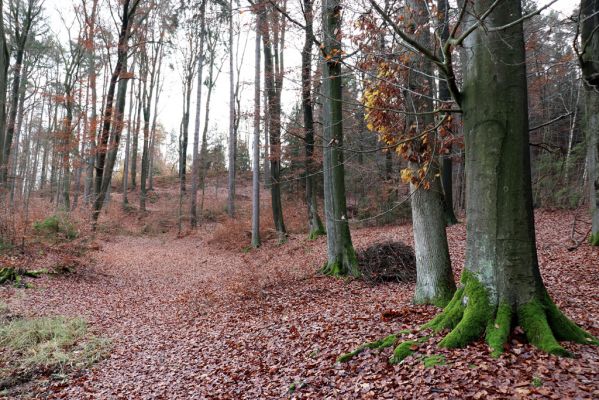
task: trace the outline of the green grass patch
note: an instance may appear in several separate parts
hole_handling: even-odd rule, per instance
[[[42,317],[40,318],[19,318],[0,324],[0,351],[7,357],[7,361],[0,369],[0,390],[8,390],[20,384],[31,380],[40,375],[65,375],[70,371],[87,367],[106,356],[109,348],[108,340],[100,338],[89,333],[87,323],[79,318],[53,317]]]

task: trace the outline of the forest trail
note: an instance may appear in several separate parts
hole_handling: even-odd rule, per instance
[[[388,366],[388,352],[367,352],[346,364],[334,363],[337,356],[359,344],[404,329],[412,329],[429,319],[439,309],[410,305],[413,285],[400,283],[372,285],[359,281],[346,282],[314,275],[324,259],[325,241],[310,242],[294,234],[283,247],[268,243],[260,250],[248,252],[221,250],[208,243],[209,233],[202,229],[194,235],[178,239],[171,235],[147,236],[116,236],[103,243],[101,249],[92,254],[93,262],[74,275],[39,279],[35,288],[11,299],[9,305],[24,314],[83,316],[95,332],[112,340],[112,355],[65,383],[55,382],[47,389],[51,398],[137,399],[316,398],[336,397],[343,398],[435,398],[440,392],[450,396],[493,395],[507,397],[523,394],[593,397],[598,395],[599,349],[588,346],[568,345],[581,359],[562,359],[540,353],[516,340],[511,350],[499,360],[490,359],[486,345],[479,343],[462,350],[441,350],[436,347],[437,337],[421,347],[417,357],[409,357],[402,365]],[[567,254],[562,242],[569,226],[558,221],[569,220],[567,213],[542,213],[538,218],[539,247],[545,280],[557,303],[582,326],[598,334],[597,268],[598,250],[585,245]],[[385,238],[412,242],[409,225],[359,229],[353,234],[357,247]],[[458,267],[463,259],[464,227],[460,225],[449,229],[453,263]],[[447,365],[424,369],[422,361],[427,354],[443,354]],[[398,319],[381,320],[381,312],[392,309],[401,312]],[[530,385],[534,376],[544,383],[539,389]]]

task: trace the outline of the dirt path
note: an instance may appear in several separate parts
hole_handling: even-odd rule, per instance
[[[59,314],[84,317],[96,332],[113,340],[112,356],[65,384],[57,383],[39,397],[82,399],[131,399],[278,398],[424,398],[477,396],[481,398],[518,396],[599,397],[599,349],[567,344],[581,359],[561,359],[536,352],[515,338],[511,350],[498,360],[492,360],[482,342],[463,350],[448,351],[435,348],[436,338],[418,350],[418,355],[397,366],[387,365],[388,352],[367,352],[346,365],[335,364],[336,357],[359,343],[423,323],[438,311],[433,307],[410,306],[411,284],[372,285],[314,277],[314,271],[323,260],[324,241],[310,242],[295,236],[284,246],[269,245],[247,254],[214,249],[198,236],[176,239],[170,236],[146,237],[113,237],[94,256],[95,264],[70,277],[44,278],[37,289],[0,294],[9,298],[10,306],[34,315]],[[544,278],[559,305],[578,322],[597,335],[599,251],[585,246],[569,254],[561,244],[568,227],[558,228],[562,214],[541,215],[539,232]],[[359,246],[385,237],[410,241],[410,227],[356,230],[354,237]],[[464,226],[450,228],[452,257],[456,266],[463,261]],[[445,355],[447,365],[429,369],[422,366],[423,357],[432,353]],[[390,309],[400,310],[403,316],[391,321],[381,321],[381,312]],[[530,385],[535,376],[542,380],[540,389]]]

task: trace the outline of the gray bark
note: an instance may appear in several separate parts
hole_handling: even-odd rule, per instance
[[[347,218],[344,175],[343,134],[342,98],[341,55],[341,44],[338,38],[341,28],[341,11],[340,0],[323,0],[322,7],[324,52],[328,57],[322,59],[323,74],[322,78],[323,108],[323,139],[325,146],[323,153],[324,161],[325,214],[327,233],[327,248],[328,260],[321,272],[335,276],[351,275],[360,276],[355,251],[353,247]]]
[[[260,247],[260,236],[259,232],[260,224],[260,116],[261,94],[260,88],[261,86],[261,47],[260,43],[261,39],[259,26],[257,26],[255,38],[255,66],[254,89],[254,117],[253,124],[254,124],[253,141],[252,196],[252,233],[251,244],[255,248]]]

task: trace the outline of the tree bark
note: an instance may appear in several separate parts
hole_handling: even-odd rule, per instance
[[[472,56],[466,64],[461,106],[463,111],[466,153],[466,179],[467,233],[465,269],[462,275],[462,285],[444,311],[427,325],[437,331],[449,328],[453,330],[439,343],[444,347],[461,347],[486,333],[486,340],[495,356],[502,352],[512,328],[516,323],[522,328],[530,342],[542,350],[556,355],[569,355],[557,340],[569,340],[581,343],[599,343],[562,314],[551,300],[543,283],[539,269],[535,239],[529,147],[527,92],[524,41],[522,23],[512,23],[522,16],[520,0],[500,2],[490,13],[485,22],[485,30],[478,28],[464,44]],[[471,15],[480,15],[489,9],[494,0],[480,0],[472,6]],[[503,26],[509,26],[498,31],[491,29]]]
[[[252,188],[252,234],[251,241],[252,247],[256,248],[260,246],[260,154],[260,130],[261,80],[261,40],[259,24],[257,21],[255,40],[255,66],[254,89],[254,117],[253,122],[254,126],[253,139],[253,149]]]
[[[312,0],[303,0],[306,25],[305,26],[305,37],[304,46],[302,50],[302,102],[304,129],[305,167],[306,201],[308,212],[308,218],[309,238],[314,239],[326,233],[322,222],[318,213],[318,201],[316,187],[316,170],[314,167],[314,111],[312,97],[312,80],[311,76],[312,62],[313,34],[313,11]]]
[[[204,56],[205,26],[205,15],[206,1],[204,0],[200,6],[200,42],[199,46],[198,75],[197,85],[194,136],[193,148],[192,169],[191,195],[190,218],[190,224],[192,228],[196,228],[198,223],[197,210],[197,196],[200,171],[200,167],[199,160],[200,156],[199,152],[200,128],[201,103],[203,80]]]
[[[322,7],[323,29],[323,49],[326,57],[322,59],[323,69],[322,83],[323,99],[323,141],[325,145],[323,153],[324,159],[325,217],[326,218],[328,259],[321,272],[332,276],[360,276],[355,251],[352,244],[346,209],[344,173],[342,100],[341,53],[341,11],[340,0],[323,0]]]
[[[440,172],[437,156],[434,149],[426,149],[431,152],[430,159],[427,164],[410,162],[408,167],[414,171],[426,166],[427,170],[424,179],[431,185],[427,189],[424,184],[410,184],[413,231],[417,274],[414,302],[418,304],[433,304],[444,307],[451,299],[455,291],[455,287],[448,247],[444,212],[443,193],[439,176]],[[410,90],[405,93],[407,103],[412,104],[415,115],[409,117],[406,126],[415,125],[420,132],[430,128],[434,123],[431,113],[418,115],[418,113],[434,110],[431,89],[433,85],[430,62],[417,54],[410,57],[408,84]],[[425,0],[408,0],[409,9],[404,19],[409,27],[424,26],[429,22]],[[431,43],[429,31],[425,29],[418,33],[411,32],[423,43]],[[431,132],[428,136],[428,143],[435,143],[435,134]],[[415,139],[416,148],[424,147],[419,139]]]
[[[228,150],[228,187],[227,210],[229,216],[232,217],[235,215],[235,179],[236,173],[235,169],[236,163],[236,142],[235,119],[235,98],[234,75],[233,26],[233,0],[229,0],[229,14],[228,18],[229,28],[229,37],[228,41],[229,49],[229,83],[230,87],[229,98],[229,127]]]
[[[582,21],[581,34],[581,40],[582,46],[580,60],[584,80],[585,98],[585,111],[584,115],[585,121],[585,133],[587,148],[587,164],[589,188],[590,210],[592,221],[590,243],[595,246],[599,246],[599,62],[597,58],[599,54],[599,0],[581,0],[581,16]]]

